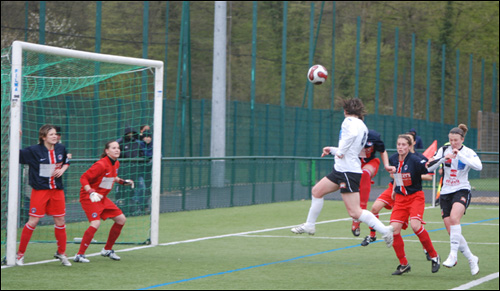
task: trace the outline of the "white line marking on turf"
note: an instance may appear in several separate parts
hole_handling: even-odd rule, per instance
[[[466,290],[481,284],[494,279],[499,278],[499,272],[496,272],[482,278],[472,281],[452,289],[448,289],[451,290]]]
[[[294,226],[289,226],[273,228],[266,229],[253,231],[230,234],[200,238],[181,241],[166,243],[159,244],[158,246],[166,246],[187,243],[202,241],[212,239],[222,238],[236,236],[240,236],[257,233],[285,229],[294,227],[297,225],[292,225]],[[155,247],[151,245],[142,246],[124,249],[120,250],[116,250],[115,252],[125,252]],[[25,266],[35,265],[54,262],[58,261],[56,258],[51,260],[47,260],[35,262],[25,263]],[[315,224],[322,224],[334,222],[345,221],[350,221],[353,219],[350,217],[346,218],[318,222]],[[91,257],[100,255],[100,251],[99,253],[95,253],[86,255],[86,257]],[[379,213],[379,216],[388,215],[392,212],[385,212],[383,213]],[[12,266],[1,266],[2,269],[7,268],[14,267]],[[424,209],[431,209],[435,207],[429,206]],[[73,259],[74,257],[69,257],[69,259]]]

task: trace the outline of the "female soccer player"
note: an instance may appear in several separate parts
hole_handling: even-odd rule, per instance
[[[388,185],[387,189],[381,193],[373,204],[371,210],[371,211],[378,219],[380,210],[383,208],[390,210],[394,207],[394,200],[392,199],[392,195],[394,187],[392,180]],[[412,139],[412,143],[410,148],[410,152],[417,155],[422,159],[430,158],[430,156],[426,157],[422,154],[415,151],[415,136],[413,132],[408,132],[407,135]],[[376,241],[376,231],[371,228],[370,231],[370,235],[365,237],[361,244],[363,246],[367,246],[372,242]],[[432,180],[432,175],[428,174],[424,174],[426,175],[422,175],[422,180],[426,180],[428,181]],[[406,229],[407,224],[402,228]],[[430,260],[430,257],[427,259]]]
[[[479,171],[483,169],[481,161],[475,152],[471,149],[463,145],[464,139],[468,129],[466,125],[462,124],[452,129],[448,134],[450,145],[439,148],[433,160],[429,164],[429,171],[433,171],[444,163],[444,175],[440,198],[440,206],[442,210],[442,217],[446,228],[450,236],[450,253],[446,261],[442,262],[444,266],[449,268],[454,267],[457,263],[457,253],[459,249],[469,261],[471,274],[475,275],[479,273],[478,257],[472,254],[465,239],[461,233],[461,227],[460,222],[470,203],[471,197],[471,187],[468,178],[468,172],[472,169]]]
[[[312,189],[312,199],[310,208],[306,223],[291,229],[293,233],[300,234],[306,232],[312,235],[315,233],[315,224],[324,204],[324,196],[329,193],[334,192],[340,189],[342,197],[349,215],[353,218],[361,221],[381,232],[388,248],[392,246],[393,230],[392,226],[387,227],[370,212],[360,208],[359,185],[362,175],[361,162],[358,155],[365,146],[368,134],[368,129],[362,120],[365,113],[363,104],[361,99],[354,99],[344,100],[343,105],[345,118],[342,125],[339,143],[339,147],[324,147],[322,156],[330,154],[335,155],[335,163],[332,172],[318,182]]]
[[[372,181],[377,174],[380,163],[380,159],[376,157],[376,152],[380,152],[381,158],[385,168],[389,169],[388,155],[385,149],[385,145],[381,138],[379,133],[374,130],[369,130],[367,141],[360,155],[361,164],[363,173],[360,182],[359,190],[360,196],[360,205],[362,209],[367,209],[367,206],[370,194]],[[354,236],[360,236],[360,221],[353,220],[351,230]]]
[[[111,249],[119,236],[126,221],[126,217],[123,213],[107,196],[113,187],[115,182],[124,185],[129,185],[133,188],[135,183],[131,180],[125,180],[118,177],[120,146],[118,142],[111,141],[106,144],[100,160],[95,163],[81,176],[80,181],[82,186],[80,192],[80,201],[90,223],[89,227],[84,234],[81,243],[80,248],[74,259],[75,262],[89,263],[89,261],[84,254],[90,244],[93,237],[100,225],[100,219],[106,220],[108,217],[115,221],[110,231],[106,245],[101,251],[101,255],[109,257],[114,260],[120,260],[120,257]]]
[[[37,144],[20,150],[20,164],[29,164],[29,184],[32,188],[30,203],[29,219],[22,231],[20,243],[16,259],[16,265],[24,265],[24,255],[33,232],[39,221],[45,214],[53,216],[55,224],[55,235],[57,242],[57,250],[54,257],[60,260],[63,265],[68,266],[72,266],[65,253],[67,238],[65,226],[65,198],[63,189],[62,176],[69,167],[69,163],[64,145],[58,143],[58,138],[56,130],[53,125],[45,124],[39,130],[39,143]]]
[[[394,175],[394,182],[395,186],[393,195],[394,205],[390,220],[394,230],[394,238],[393,247],[400,264],[392,275],[400,275],[410,271],[411,267],[406,257],[404,247],[404,243],[400,233],[403,226],[410,218],[410,226],[417,236],[425,249],[430,254],[432,265],[432,273],[438,272],[440,265],[440,258],[434,248],[428,233],[423,226],[423,217],[425,206],[425,198],[421,183],[422,179],[421,175],[428,173],[426,166],[427,159],[423,159],[409,151],[413,141],[408,135],[399,135],[397,141],[397,154],[392,155],[389,159],[392,168],[390,173]]]

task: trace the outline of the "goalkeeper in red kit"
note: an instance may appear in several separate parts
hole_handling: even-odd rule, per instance
[[[126,217],[123,213],[107,196],[113,187],[115,182],[124,185],[129,185],[133,188],[135,183],[131,180],[125,180],[118,177],[120,149],[119,143],[115,141],[106,142],[105,148],[100,160],[95,163],[81,176],[80,181],[82,185],[80,192],[80,201],[90,223],[89,227],[85,232],[81,242],[79,250],[74,259],[75,262],[89,263],[89,260],[85,257],[85,253],[101,223],[101,219],[105,220],[109,217],[115,222],[111,228],[106,245],[101,251],[101,255],[116,260],[120,260],[120,257],[111,249],[119,236],[126,221]]]

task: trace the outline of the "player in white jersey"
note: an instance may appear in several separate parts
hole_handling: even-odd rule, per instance
[[[339,143],[339,147],[327,147],[323,148],[322,157],[326,155],[335,155],[335,163],[332,172],[318,182],[312,189],[312,200],[306,223],[290,229],[293,233],[300,234],[306,232],[312,236],[315,232],[315,224],[324,204],[324,195],[340,190],[342,197],[349,215],[354,219],[360,220],[383,234],[387,247],[391,247],[393,239],[393,230],[392,226],[387,227],[369,211],[364,210],[360,207],[359,186],[362,174],[361,163],[359,156],[360,152],[364,148],[368,134],[368,130],[362,119],[365,113],[363,104],[361,100],[357,98],[343,101],[343,105],[345,118],[342,124]]]
[[[442,262],[444,266],[449,268],[454,267],[457,263],[457,255],[459,249],[469,261],[472,276],[479,272],[478,257],[472,254],[465,239],[461,233],[461,226],[460,221],[470,203],[471,197],[471,187],[468,178],[468,172],[472,169],[479,171],[483,169],[481,161],[475,152],[463,144],[464,139],[468,129],[466,125],[461,124],[449,132],[449,139],[450,145],[442,147],[438,150],[433,159],[428,165],[429,172],[433,171],[444,163],[444,173],[443,184],[440,196],[440,204],[442,212],[442,217],[447,230],[450,235],[450,253],[446,261]]]

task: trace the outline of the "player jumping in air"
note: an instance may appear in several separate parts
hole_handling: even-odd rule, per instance
[[[360,205],[363,210],[367,209],[367,206],[370,194],[372,181],[377,174],[380,163],[380,159],[376,158],[376,152],[380,152],[381,157],[385,170],[389,169],[388,155],[385,149],[385,144],[381,139],[379,133],[374,130],[369,130],[367,142],[360,154],[360,158],[363,172],[362,175],[359,188],[360,198]],[[360,221],[356,220],[353,220],[351,229],[354,236],[360,236]]]
[[[331,154],[335,156],[335,162],[332,172],[318,182],[312,189],[312,199],[310,208],[306,223],[291,229],[293,233],[300,234],[305,232],[311,235],[315,234],[315,224],[324,204],[324,195],[340,190],[342,197],[349,215],[353,218],[363,222],[381,232],[386,243],[387,247],[391,247],[393,238],[393,226],[387,227],[370,212],[366,210],[361,209],[360,205],[359,190],[359,185],[362,175],[361,162],[359,158],[359,154],[364,147],[368,136],[368,130],[362,119],[364,115],[364,107],[362,101],[358,98],[354,99],[344,100],[343,105],[345,118],[342,124],[338,148],[332,147],[327,147],[323,148],[322,156]]]

